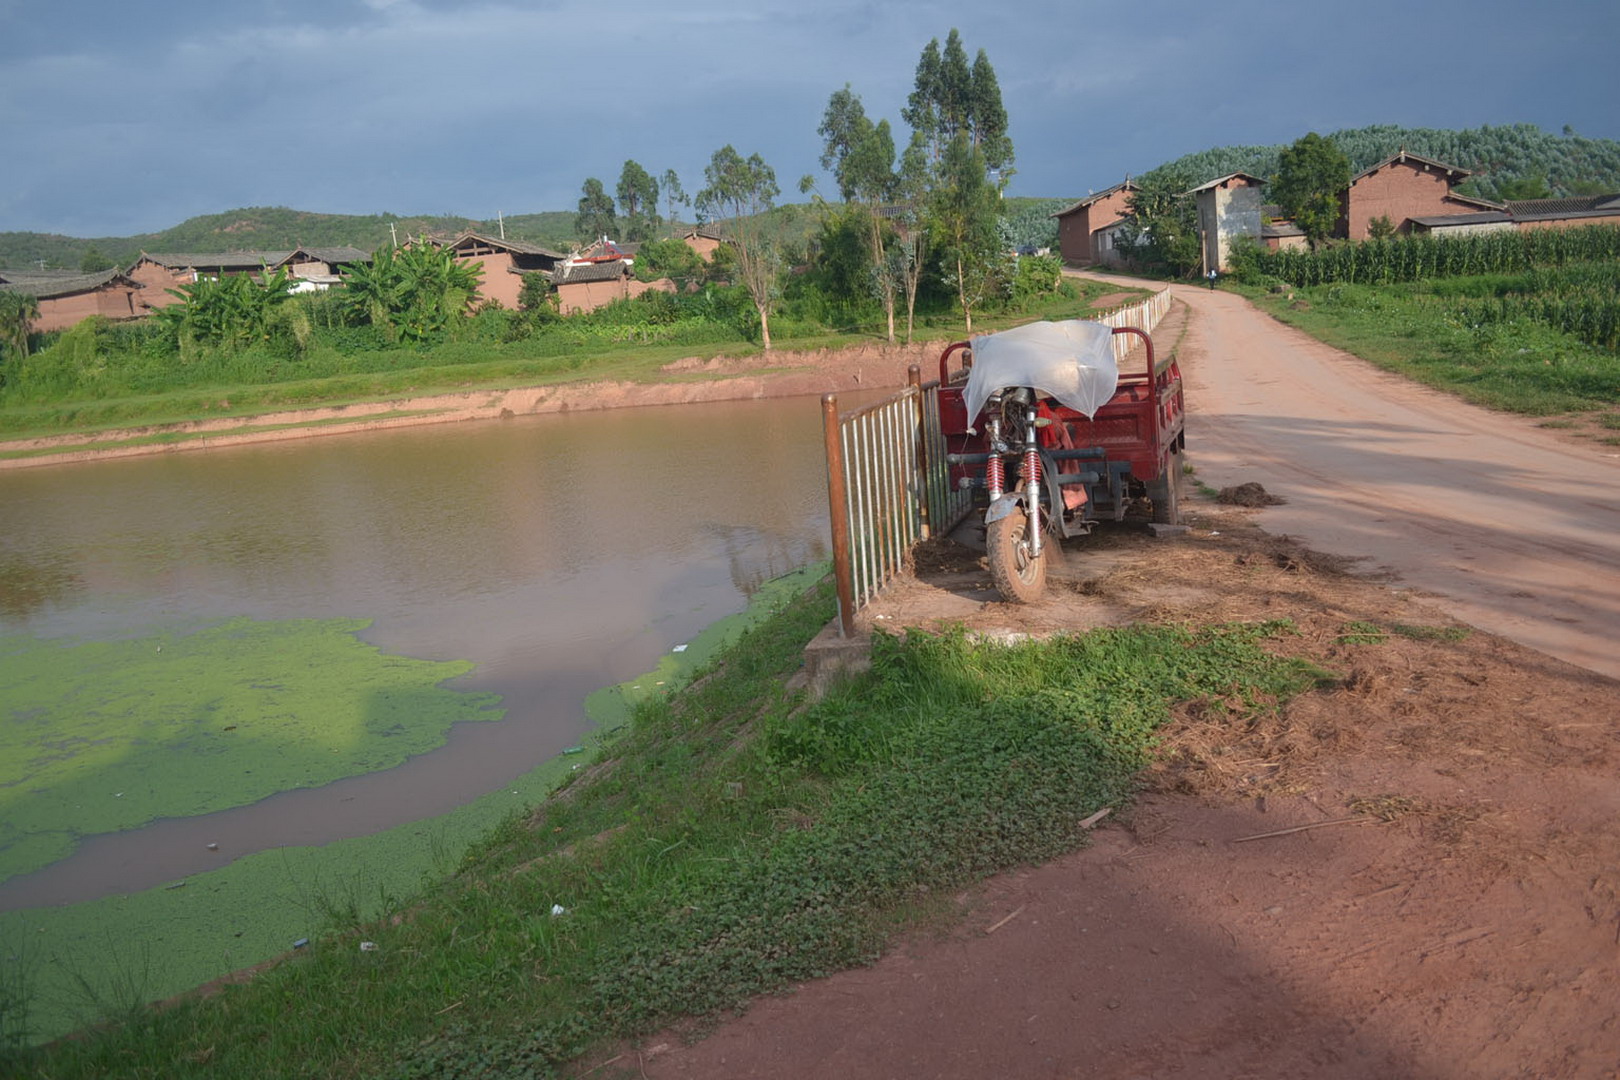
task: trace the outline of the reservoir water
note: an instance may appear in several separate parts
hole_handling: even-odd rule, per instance
[[[455,726],[446,745],[393,769],[281,794],[237,809],[89,839],[64,861],[0,884],[0,910],[68,903],[145,888],[218,865],[206,842],[237,855],[291,844],[319,844],[438,814],[492,790],[581,739],[585,694],[650,669],[660,656],[724,615],[740,611],[761,582],[826,556],[827,513],[818,401],[804,398],[586,412],[488,423],[435,426],[0,473],[0,633],[95,639],[181,630],[243,615],[261,619],[356,617],[372,620],[364,638],[389,653],[478,664],[458,685],[502,695],[504,720]]]

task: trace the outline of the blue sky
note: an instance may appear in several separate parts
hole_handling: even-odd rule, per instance
[[[1274,0],[1071,0],[797,0],[467,0],[157,0],[0,0],[0,230],[50,231],[85,237],[156,231],[195,215],[260,204],[336,213],[451,213],[475,217],[575,208],[584,178],[599,176],[611,190],[627,157],[657,175],[673,167],[692,193],[712,152],[727,143],[765,158],[792,199],[800,175],[819,172],[817,126],[829,95],[848,81],[874,117],[898,118],[922,47],[958,27],[970,54],[984,47],[998,73],[1018,157],[1011,195],[1080,196],[1185,153],[1219,145],[1291,142],[1301,134],[1378,123],[1454,128],[1522,122],[1620,139],[1620,4],[1614,0],[1278,2]]]

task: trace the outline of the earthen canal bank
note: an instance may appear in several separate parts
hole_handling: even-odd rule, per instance
[[[943,343],[933,341],[893,346],[875,344],[835,350],[779,351],[746,357],[682,358],[660,369],[668,381],[644,382],[582,380],[551,385],[475,390],[155,425],[85,434],[69,433],[0,442],[0,454],[28,454],[24,457],[0,457],[0,470],[96,459],[130,457],[423,425],[628,407],[779,398],[835,392],[867,391],[904,385],[909,364],[920,364],[926,379]]]

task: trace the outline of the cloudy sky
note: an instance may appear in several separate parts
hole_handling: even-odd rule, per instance
[[[105,236],[160,230],[194,215],[259,204],[338,213],[451,213],[475,217],[575,208],[585,177],[600,176],[611,190],[627,157],[657,175],[673,167],[693,192],[712,151],[728,143],[763,156],[795,199],[800,175],[819,172],[817,126],[829,94],[849,82],[874,117],[897,119],[924,44],[958,27],[970,54],[986,49],[1001,83],[1018,158],[1011,194],[1069,198],[1212,145],[1286,143],[1304,133],[1383,123],[1444,128],[1528,122],[1558,133],[1566,123],[1582,134],[1620,139],[1620,4],[1612,0],[1362,0],[1359,4],[1228,0],[466,0],[0,0],[0,229]]]

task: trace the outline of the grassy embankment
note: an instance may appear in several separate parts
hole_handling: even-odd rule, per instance
[[[0,397],[0,440],[79,434],[85,437],[53,446],[46,453],[185,441],[223,432],[156,432],[132,438],[96,438],[96,433],[201,420],[242,419],[246,431],[253,416],[308,407],[405,400],[438,393],[495,390],[586,381],[669,382],[725,378],[709,373],[665,373],[662,366],[682,357],[749,356],[760,352],[757,344],[718,324],[699,320],[688,326],[573,326],[566,320],[552,328],[518,340],[454,340],[419,349],[400,347],[349,353],[321,344],[295,360],[246,352],[208,351],[180,363],[127,353],[109,357],[104,346],[92,340],[52,346],[63,354],[42,353],[38,364],[51,363],[61,370],[36,380],[42,389],[28,394],[16,386]],[[984,313],[976,317],[976,330],[993,330],[1033,320],[1093,316],[1092,300],[1119,289],[1095,282],[1077,282],[1071,295],[1053,295],[1016,312]],[[778,352],[869,346],[882,340],[867,330],[840,332],[790,323],[773,340]],[[916,340],[945,340],[961,336],[960,320],[942,315],[918,319]],[[0,457],[34,456],[43,451],[6,451]],[[330,420],[294,425],[315,427]]]
[[[1120,806],[1175,703],[1197,700],[1216,710],[1266,710],[1311,684],[1315,673],[1269,655],[1264,642],[1286,626],[1141,627],[1010,646],[975,645],[958,634],[876,642],[874,669],[812,705],[786,686],[806,642],[832,613],[825,584],[787,603],[677,694],[643,697],[624,726],[556,796],[507,820],[472,849],[451,875],[369,917],[328,904],[333,920],[307,947],[249,983],[157,1013],[133,1009],[99,1032],[42,1050],[13,1050],[8,1065],[18,1076],[76,1077],[526,1077],[545,1074],[612,1039],[646,1032],[675,1017],[727,1009],[758,993],[872,958],[901,926],[945,912],[949,893],[998,870],[1049,858],[1083,843],[1082,819],[1102,806]]]

